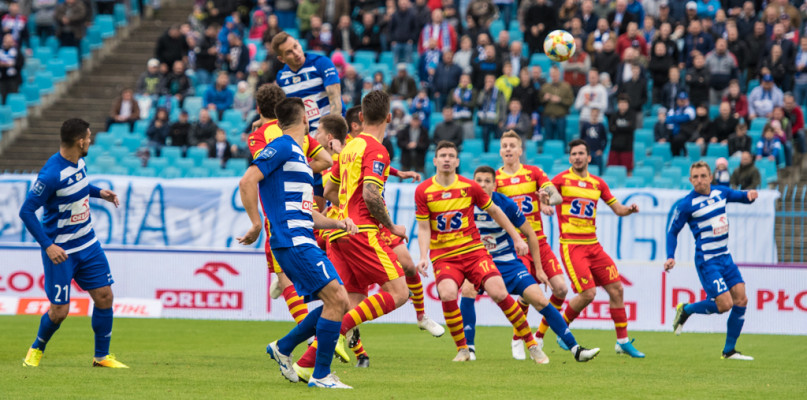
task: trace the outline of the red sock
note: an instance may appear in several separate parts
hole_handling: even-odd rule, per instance
[[[411,293],[410,297],[412,301],[416,314],[417,319],[420,320],[424,313],[424,302],[423,289],[421,279],[419,275],[416,272],[415,275],[410,277],[406,275],[405,279],[408,287]]]
[[[571,306],[567,306],[564,312],[564,318],[569,325],[577,318],[580,312],[579,311],[575,311]]]
[[[443,312],[446,324],[458,349],[467,348],[467,342],[465,337],[462,317],[456,300],[452,301],[443,301],[442,304]]]
[[[543,317],[540,323],[537,331],[534,335],[538,338],[543,338],[545,334],[549,327],[545,317]],[[564,299],[556,297],[553,293],[549,300],[550,305],[561,311]]]
[[[309,346],[305,352],[297,362],[300,367],[307,368],[312,368],[315,366],[316,356],[316,352],[318,344],[317,340],[314,340],[310,346]]]
[[[396,309],[394,300],[390,294],[386,292],[380,292],[365,299],[354,308],[346,314],[343,320],[340,333],[344,335],[347,331],[364,322],[370,321],[379,317]]]
[[[525,344],[528,348],[537,344],[535,340],[525,316],[521,309],[513,299],[508,295],[506,298],[497,304],[511,323],[516,331],[520,339],[524,340]]]
[[[624,307],[620,308],[610,308],[611,317],[614,322],[617,338],[618,339],[624,339],[628,338],[627,323],[627,317],[626,312]]]
[[[287,304],[289,311],[297,324],[301,323],[308,313],[308,308],[303,298],[298,295],[293,285],[290,285],[283,290],[282,294]]]
[[[525,317],[526,318],[529,309],[529,305],[521,298],[520,297],[517,301],[518,305]],[[521,340],[521,337],[515,329],[514,330],[513,340]]]

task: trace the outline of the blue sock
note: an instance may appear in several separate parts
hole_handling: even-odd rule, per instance
[[[101,358],[109,354],[109,350],[113,323],[113,310],[111,307],[106,309],[101,309],[94,307],[91,319],[91,323],[95,336],[95,357]]]
[[[47,343],[55,332],[60,328],[60,324],[56,324],[52,322],[47,312],[41,317],[40,325],[38,331],[37,336],[31,347],[44,351],[46,347]]]
[[[577,345],[576,340],[564,319],[558,310],[551,304],[550,304],[539,311],[546,319],[548,325],[563,341],[570,349]]]
[[[735,349],[735,346],[744,324],[744,316],[746,311],[746,307],[733,306],[729,315],[727,323],[727,335],[723,353],[727,353]]]
[[[316,334],[318,342],[315,365],[312,377],[316,379],[320,379],[326,377],[330,372],[330,366],[333,359],[336,345],[339,337],[341,325],[341,321],[334,321],[323,318],[320,318],[317,323],[316,330]]]
[[[464,324],[464,332],[466,339],[467,345],[474,346],[476,317],[475,308],[475,299],[471,298],[461,297],[460,304],[460,310]]]
[[[279,340],[277,344],[278,350],[284,355],[290,355],[296,346],[315,334],[317,329],[317,323],[320,318],[322,311],[322,307],[321,307],[309,312],[305,319],[291,330],[288,334]]]
[[[709,314],[718,313],[718,309],[716,304],[714,300],[708,299],[699,302],[688,304],[684,307],[684,311],[688,314]]]

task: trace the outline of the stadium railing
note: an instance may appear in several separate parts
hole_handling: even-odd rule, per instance
[[[804,251],[807,244],[807,237],[804,232],[807,225],[807,184],[789,186],[785,185],[777,187],[781,195],[776,204],[776,235],[779,260],[783,262],[798,263],[807,263],[807,252]]]

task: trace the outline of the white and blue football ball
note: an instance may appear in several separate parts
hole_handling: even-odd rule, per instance
[[[556,30],[549,33],[545,39],[543,46],[545,54],[553,61],[558,62],[563,62],[568,60],[574,53],[576,49],[576,46],[574,38],[569,32],[562,30]]]

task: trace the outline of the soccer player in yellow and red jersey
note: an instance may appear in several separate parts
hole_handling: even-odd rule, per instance
[[[618,354],[626,353],[635,358],[646,357],[634,347],[628,336],[627,325],[628,319],[624,307],[622,283],[615,263],[598,242],[595,225],[597,204],[601,198],[620,218],[640,211],[635,203],[625,207],[614,197],[604,180],[587,172],[591,159],[588,146],[581,138],[569,142],[569,153],[570,169],[555,176],[551,181],[562,195],[562,203],[556,206],[560,234],[561,258],[572,283],[572,287],[577,296],[571,299],[563,316],[570,325],[580,312],[594,300],[597,286],[603,287],[610,297],[610,313],[615,325],[617,340],[615,349]],[[557,342],[561,347],[568,350],[561,340]]]
[[[264,84],[255,93],[256,108],[261,118],[256,122],[256,129],[248,136],[247,143],[250,153],[255,158],[259,155],[266,145],[284,134],[278,125],[277,117],[275,113],[275,106],[286,97],[282,89],[275,84]],[[277,298],[282,293],[291,314],[295,321],[299,323],[307,316],[308,309],[302,297],[298,296],[294,287],[275,260],[270,247],[270,229],[268,219],[264,219],[266,236],[265,247],[266,258],[270,271],[276,274],[277,279],[273,281],[270,290],[271,298]],[[322,151],[322,147],[312,138],[306,136],[302,149],[311,160],[310,165],[315,174],[331,166],[332,162],[329,155]]]
[[[381,143],[388,123],[391,119],[389,95],[381,91],[372,91],[363,98],[360,116],[363,122],[363,131],[341,150],[338,163],[333,166],[330,182],[339,185],[338,197],[339,219],[350,218],[356,221],[360,233],[349,237],[346,232],[338,230],[331,233],[329,255],[346,286],[351,304],[357,304],[344,318],[341,331],[350,343],[354,328],[361,323],[375,319],[394,310],[406,303],[410,294],[403,278],[403,272],[392,249],[379,239],[379,227],[383,225],[395,235],[406,238],[406,227],[394,224],[387,210],[382,193],[390,168],[389,154]],[[368,297],[368,287],[378,283],[383,291]]]
[[[502,133],[500,152],[502,158],[503,166],[496,171],[496,191],[505,195],[516,202],[535,232],[539,241],[542,268],[553,292],[548,301],[557,309],[561,311],[568,289],[563,274],[563,270],[547,241],[543,228],[541,211],[552,211],[551,205],[561,204],[562,198],[544,171],[536,166],[524,165],[519,162],[522,154],[522,142],[520,136],[512,130]],[[525,359],[521,339],[514,335],[512,346],[514,358]],[[535,335],[539,345],[543,347],[543,338],[549,326],[543,317]],[[529,253],[522,257],[522,261],[527,265],[533,275],[541,282],[540,272],[535,270],[532,257]],[[549,196],[549,205],[541,203],[540,196],[542,190]],[[526,315],[529,306],[520,300],[519,304]]]
[[[483,288],[497,304],[528,346],[531,356],[536,363],[548,363],[548,358],[536,343],[523,312],[508,293],[503,280],[492,259],[480,239],[479,231],[474,222],[474,205],[485,211],[507,232],[513,240],[517,255],[528,253],[528,247],[516,229],[507,217],[476,182],[455,174],[459,163],[457,146],[451,142],[441,141],[437,146],[433,161],[437,169],[437,175],[419,184],[415,192],[416,212],[420,258],[416,268],[424,270],[431,258],[445,319],[458,350],[457,354],[453,361],[469,361],[471,357],[464,335],[462,317],[457,302],[459,287],[466,278],[478,290]]]

